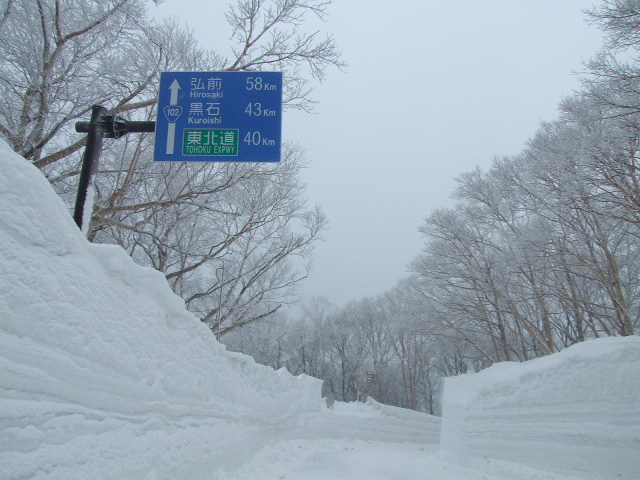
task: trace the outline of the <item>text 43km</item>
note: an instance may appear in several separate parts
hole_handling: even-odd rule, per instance
[[[246,112],[249,116],[264,117],[274,117],[278,114],[275,110],[263,107],[261,103],[257,102],[249,103],[245,109],[245,114]]]

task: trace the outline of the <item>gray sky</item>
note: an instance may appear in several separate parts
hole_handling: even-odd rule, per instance
[[[585,23],[582,10],[596,3],[592,0],[397,0],[338,0],[329,8],[329,18],[318,28],[333,34],[349,65],[344,72],[329,71],[325,82],[316,89],[317,115],[286,111],[283,118],[283,138],[304,145],[311,164],[304,174],[310,204],[319,203],[329,218],[330,228],[316,250],[313,273],[301,288],[305,296],[323,295],[338,305],[366,296],[373,296],[393,287],[406,273],[407,264],[420,252],[422,240],[417,228],[432,209],[453,204],[450,198],[456,176],[479,165],[488,168],[494,156],[518,153],[534,133],[540,121],[555,119],[557,103],[580,84],[573,72],[581,70],[581,61],[589,58],[601,47],[601,32]],[[204,47],[220,50],[227,48],[229,35],[219,2],[207,0],[167,0],[163,6],[153,9],[157,15],[177,15],[191,26]]]

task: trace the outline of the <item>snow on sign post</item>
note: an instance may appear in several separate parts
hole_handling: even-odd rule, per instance
[[[160,78],[158,109],[155,132],[154,161],[267,162],[280,162],[281,142],[282,72],[162,72]]]

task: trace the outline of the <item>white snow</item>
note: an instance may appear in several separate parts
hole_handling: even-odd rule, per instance
[[[370,401],[365,404],[335,403],[335,410],[327,410],[320,399],[320,380],[259,366],[249,357],[228,352],[170,290],[161,273],[138,266],[118,247],[88,243],[42,174],[0,142],[0,479],[193,479],[250,480],[265,479],[330,479],[523,480],[640,478],[640,420],[640,338],[606,339],[575,346],[559,354],[527,363],[499,365],[480,373],[446,381],[441,451],[439,418]]]
[[[503,362],[478,373],[446,379],[443,404],[443,418],[441,442],[442,451],[461,462],[491,457],[586,479],[622,479],[637,480],[640,476],[640,337],[604,338],[574,345],[556,354],[523,363]]]
[[[256,364],[250,357],[228,352],[214,338],[209,329],[185,309],[183,301],[172,293],[162,273],[135,265],[120,247],[88,243],[44,177],[0,140],[0,318],[0,478],[143,478],[161,477],[191,461],[206,465],[226,461],[229,454],[216,447],[242,441],[255,431],[292,422],[304,412],[317,410],[321,381],[308,377],[297,377]]]

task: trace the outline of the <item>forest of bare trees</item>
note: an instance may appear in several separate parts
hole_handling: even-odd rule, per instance
[[[474,169],[458,176],[454,206],[431,212],[420,227],[425,247],[411,264],[409,275],[384,295],[354,301],[339,310],[326,300],[316,299],[307,304],[300,322],[281,319],[268,326],[257,326],[229,339],[230,346],[248,352],[264,363],[323,378],[327,389],[335,391],[338,399],[352,401],[370,395],[378,401],[433,413],[438,411],[437,397],[443,377],[478,370],[500,361],[523,361],[555,352],[580,341],[597,337],[635,335],[640,331],[640,39],[640,6],[637,1],[609,0],[587,13],[587,20],[603,30],[606,42],[601,52],[585,64],[581,90],[568,96],[560,103],[558,119],[541,124],[520,154],[495,158],[489,170]]]

